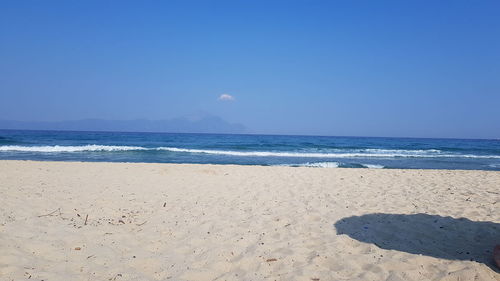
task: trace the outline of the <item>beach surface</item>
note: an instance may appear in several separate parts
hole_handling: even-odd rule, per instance
[[[500,172],[489,171],[364,169],[171,164],[0,161],[0,280],[310,280],[500,280],[500,275],[491,258],[493,247],[500,242]]]

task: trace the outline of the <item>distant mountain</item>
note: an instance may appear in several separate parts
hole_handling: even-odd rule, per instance
[[[47,122],[43,121],[18,121],[0,120],[0,129],[38,130],[98,131],[113,131],[136,132],[161,132],[184,133],[243,133],[247,130],[242,124],[230,123],[217,116],[207,115],[201,116],[188,116],[176,118],[168,120],[149,120],[145,119],[129,120],[114,120],[88,119],[68,121]]]

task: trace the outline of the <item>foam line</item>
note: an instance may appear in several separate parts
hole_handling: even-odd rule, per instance
[[[356,152],[340,152],[345,150],[336,149],[336,153],[326,152],[300,152],[286,151],[282,152],[274,151],[241,151],[219,150],[192,149],[172,147],[163,147],[149,148],[137,146],[119,146],[97,145],[69,146],[62,146],[58,145],[52,146],[25,146],[8,145],[4,146],[0,146],[0,152],[29,152],[52,153],[92,152],[142,151],[147,150],[154,150],[175,152],[182,153],[191,153],[220,155],[250,157],[278,157],[301,158],[396,158],[400,157],[413,158],[471,158],[494,159],[500,159],[500,155],[483,155],[461,154],[445,154],[438,150],[431,149],[429,150],[408,150],[368,149],[361,149]]]
[[[0,146],[0,151],[23,152],[37,152],[48,153],[67,152],[104,151],[120,151],[143,150],[147,150],[147,148],[134,146],[117,146],[95,145],[73,146],[61,146],[57,145],[55,146]]]

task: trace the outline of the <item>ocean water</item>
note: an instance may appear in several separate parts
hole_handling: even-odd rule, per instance
[[[68,161],[150,162],[159,163],[200,163],[223,164],[301,166],[324,168],[340,168],[345,167],[368,168],[449,169],[500,170],[500,140],[434,139],[408,138],[338,137],[314,136],[233,135],[219,134],[132,133],[112,132],[25,131],[8,130],[0,130],[0,159]]]

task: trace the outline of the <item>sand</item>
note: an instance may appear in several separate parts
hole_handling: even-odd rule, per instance
[[[22,161],[0,161],[0,280],[310,280],[500,280],[500,273],[491,260],[493,247],[500,242],[500,172],[472,171],[268,167],[251,166],[46,162]]]

